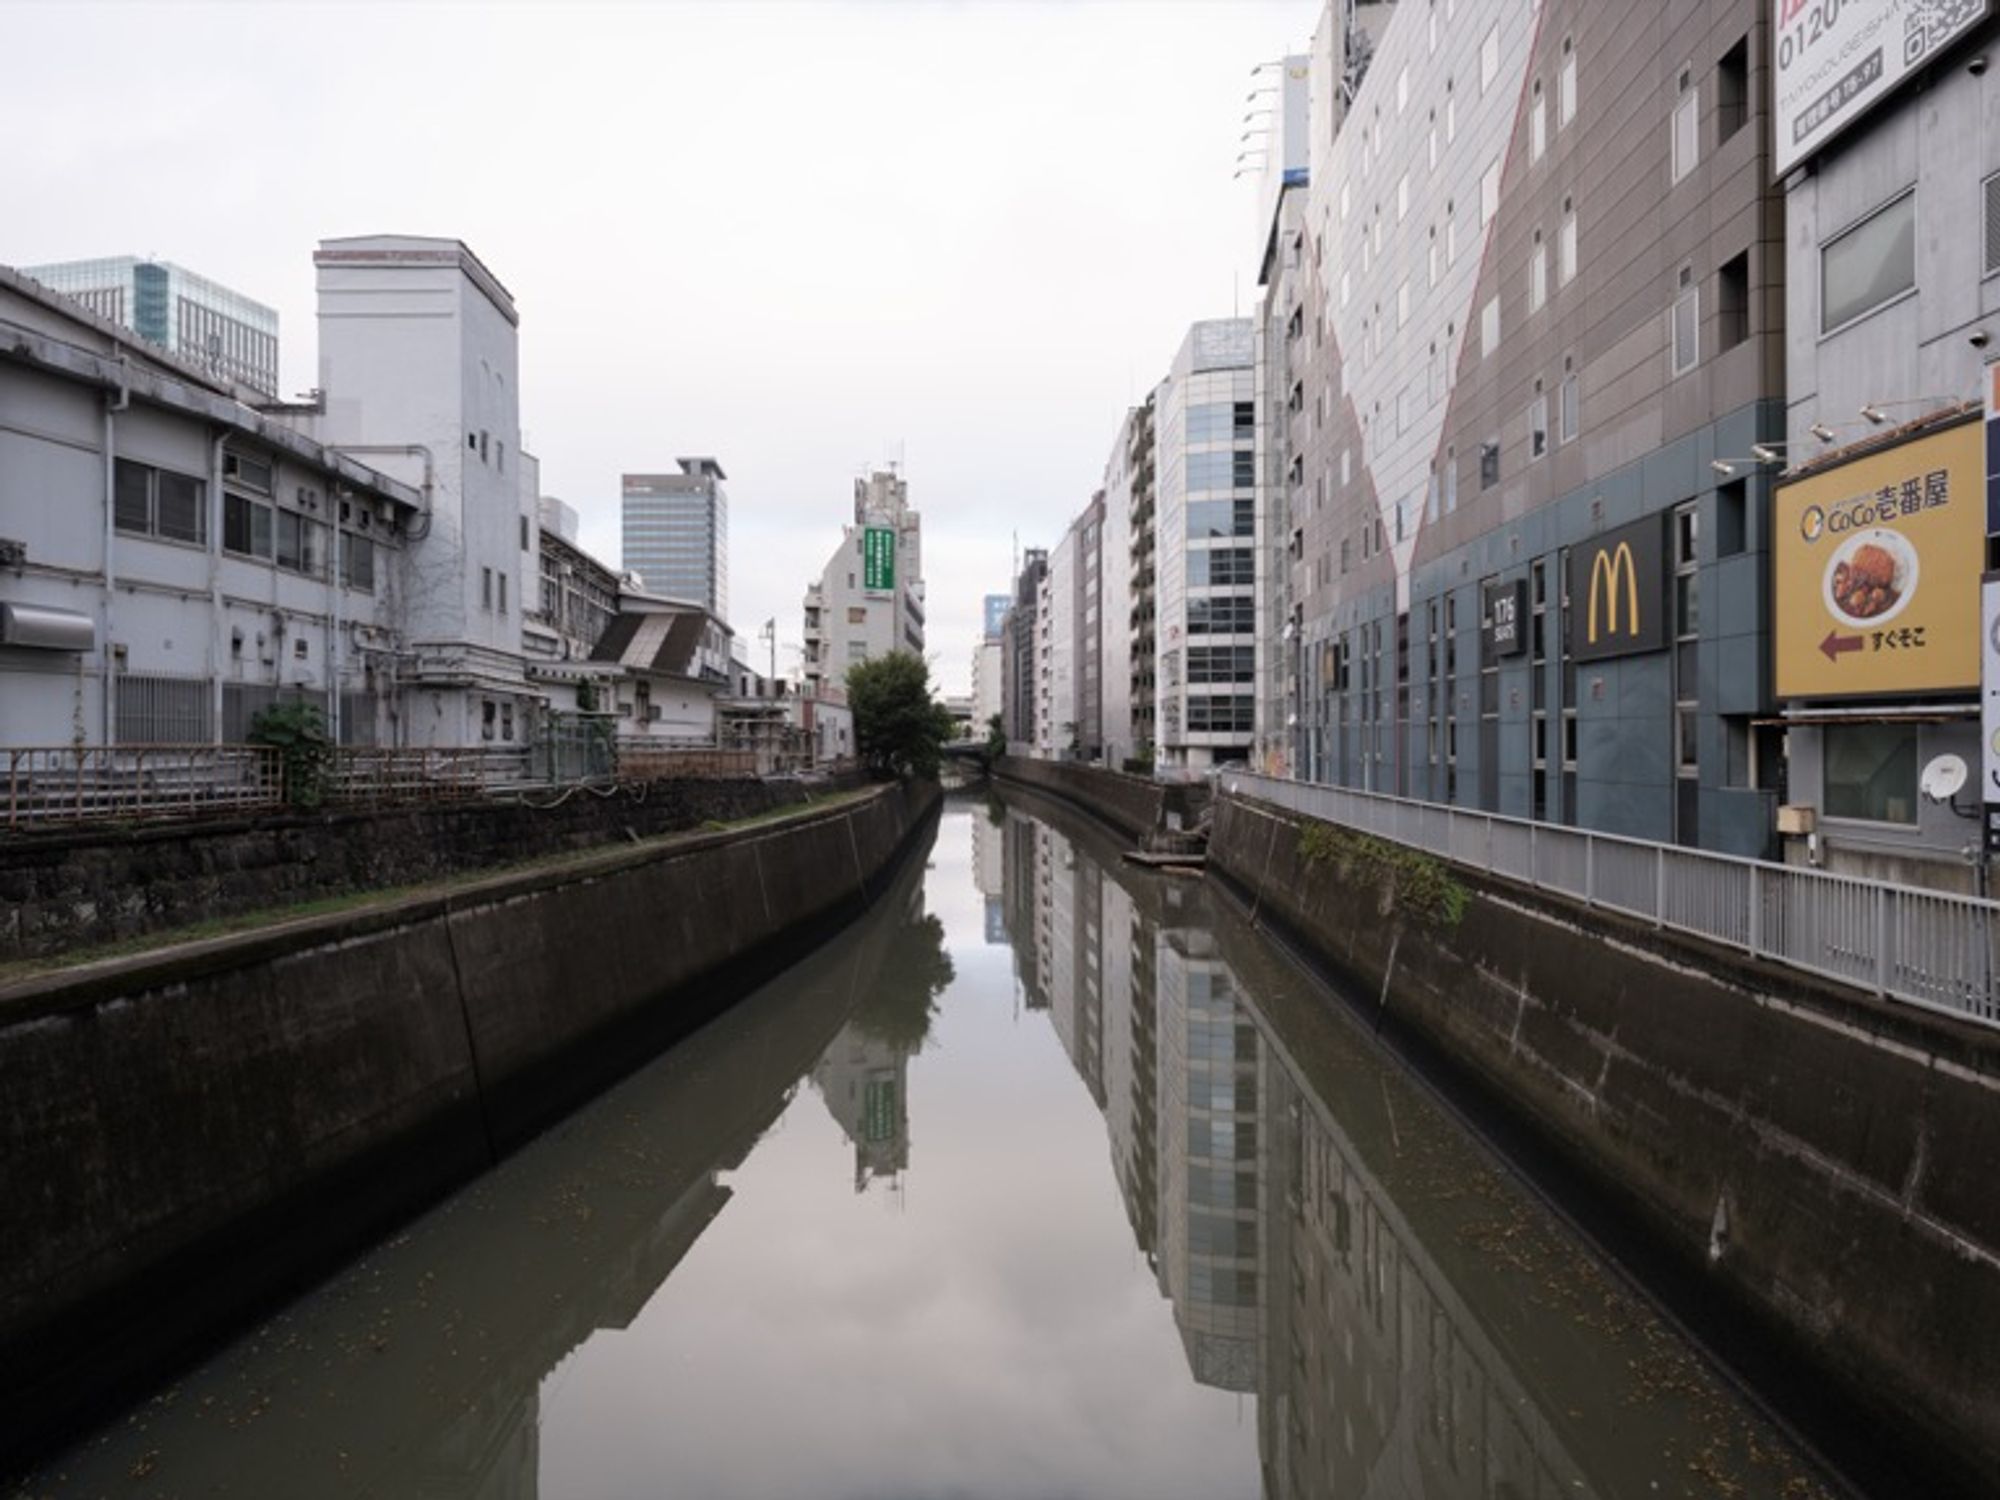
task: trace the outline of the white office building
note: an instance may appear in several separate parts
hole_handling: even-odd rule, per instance
[[[1248,757],[1256,724],[1256,518],[1259,450],[1254,325],[1247,317],[1196,323],[1183,342],[1157,400],[1158,574],[1156,740],[1161,765],[1195,769]]]
[[[727,477],[718,461],[710,456],[677,458],[678,474],[624,474],[621,486],[622,564],[626,571],[638,574],[644,588],[652,594],[696,603],[726,619],[728,606],[728,499],[722,483]]]
[[[843,528],[842,540],[817,582],[808,586],[804,604],[804,682],[808,696],[817,696],[821,688],[841,685],[850,666],[900,650],[923,657],[925,632],[920,513],[908,505],[907,483],[891,469],[855,481],[852,524]]]

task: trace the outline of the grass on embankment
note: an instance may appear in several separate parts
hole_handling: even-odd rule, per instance
[[[871,795],[874,786],[816,796],[729,821],[710,820],[694,828],[486,866],[420,882],[332,894],[289,905],[269,907],[79,947],[61,953],[0,961],[0,987],[33,976],[214,938],[423,895],[440,895],[500,876],[561,869],[586,863],[613,849],[654,847],[718,832],[734,831],[839,807]]]

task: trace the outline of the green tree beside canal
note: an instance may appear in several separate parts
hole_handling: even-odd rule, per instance
[[[927,665],[920,657],[902,651],[854,664],[847,672],[846,685],[854,719],[859,753],[866,767],[880,775],[937,777],[943,744],[954,731],[948,711],[931,696]]]

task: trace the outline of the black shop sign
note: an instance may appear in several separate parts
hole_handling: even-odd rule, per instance
[[[1568,579],[1568,633],[1571,656],[1579,662],[1664,650],[1669,641],[1668,600],[1665,577],[1666,516],[1663,512],[1570,547]]]

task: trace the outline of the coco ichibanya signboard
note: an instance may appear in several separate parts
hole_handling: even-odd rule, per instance
[[[1781,485],[1773,500],[1776,693],[1783,698],[1848,698],[1977,688],[1980,681],[1980,591],[1985,529],[1982,425],[1976,419]]]
[[[1772,0],[1774,176],[1780,178],[1854,123],[1987,15],[1991,0]]]

